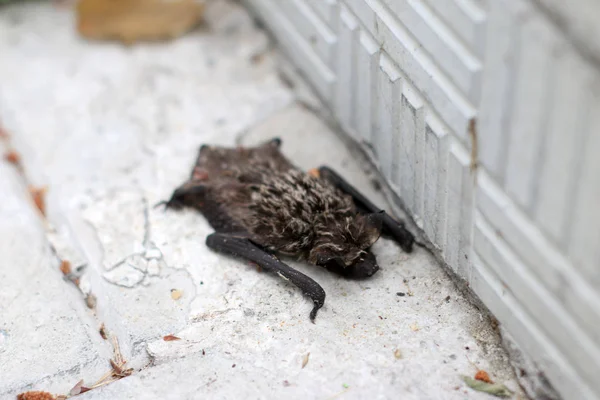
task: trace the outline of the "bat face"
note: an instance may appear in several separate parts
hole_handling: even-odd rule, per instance
[[[365,278],[374,274],[379,268],[375,256],[368,250],[377,241],[381,234],[383,218],[383,213],[371,213],[369,214],[357,214],[346,216],[331,217],[328,224],[322,226],[318,221],[315,228],[320,236],[313,242],[313,246],[309,253],[309,261],[317,265],[321,265],[344,276],[355,278]]]
[[[362,279],[367,278],[376,273],[379,269],[375,255],[368,251],[351,265],[347,266],[342,263],[339,259],[330,261],[323,266],[332,272],[337,273],[348,278],[357,279]]]
[[[243,258],[256,263],[266,270],[275,272],[300,288],[312,299],[315,305],[310,315],[313,320],[318,309],[324,304],[325,292],[315,281],[278,260],[272,254],[277,253],[295,256],[349,278],[368,278],[379,270],[378,262],[370,249],[384,231],[391,235],[405,251],[410,252],[414,238],[403,226],[375,206],[333,171],[323,166],[315,173],[304,173],[288,161],[279,150],[281,140],[274,139],[256,147],[234,149],[202,145],[189,180],[174,191],[166,206],[171,209],[194,208],[203,214],[215,231],[206,240],[206,245],[217,251]]]

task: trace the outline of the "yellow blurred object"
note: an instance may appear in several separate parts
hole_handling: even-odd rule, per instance
[[[82,0],[77,3],[78,30],[81,35],[89,39],[102,40],[118,40],[128,45],[138,41],[170,39],[180,36],[192,29],[201,19],[205,5],[194,0]]]

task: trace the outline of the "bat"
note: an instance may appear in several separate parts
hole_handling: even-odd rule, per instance
[[[206,238],[206,245],[214,251],[241,258],[259,265],[264,270],[275,273],[292,283],[313,301],[314,305],[309,316],[313,323],[319,309],[323,306],[326,294],[322,287],[310,277],[294,269],[278,259],[277,254],[295,257],[349,278],[368,278],[379,270],[377,261],[370,248],[382,234],[392,237],[406,253],[410,253],[415,239],[402,222],[397,221],[376,206],[332,169],[325,166],[306,172],[294,166],[280,151],[281,139],[275,138],[255,147],[229,148],[202,144],[189,179],[176,189],[169,200],[163,203],[167,209],[191,208],[201,212],[215,231]]]

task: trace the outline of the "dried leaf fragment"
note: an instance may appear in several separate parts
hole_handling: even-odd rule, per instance
[[[124,377],[128,376],[132,374],[133,370],[132,368],[126,369],[122,368],[125,366],[126,362],[122,362],[120,366],[117,362],[113,361],[115,360],[109,359],[110,363],[113,370],[112,372],[113,376],[121,378]]]
[[[180,340],[182,339],[178,337],[173,335],[167,335],[163,337],[164,342],[165,341],[175,341]]]
[[[178,300],[182,297],[183,293],[183,291],[176,289],[171,289],[171,298],[174,300]]]
[[[84,386],[83,385],[84,382],[82,378],[70,391],[68,395],[73,396],[84,393],[92,389],[89,388]]]
[[[45,216],[45,196],[47,189],[46,187],[38,187],[30,186],[29,189],[30,194],[34,202],[34,203],[43,216]]]
[[[478,370],[475,375],[474,378],[474,379],[488,383],[493,384],[494,382],[490,379],[489,375],[486,371],[482,370]]]
[[[170,39],[180,36],[193,28],[199,21],[203,13],[204,5],[194,0],[82,0],[77,4],[78,30],[81,35],[89,39],[102,40],[118,40],[126,44],[131,44],[138,41]]]
[[[310,352],[309,352],[303,356],[302,365],[302,370],[306,366],[309,360]]]
[[[42,391],[29,391],[17,395],[17,400],[55,400],[56,397],[50,393]]]
[[[504,385],[502,384],[493,384],[477,380],[467,376],[462,376],[463,380],[468,386],[474,390],[490,394],[499,397],[504,397],[504,398],[512,396],[513,392]]]

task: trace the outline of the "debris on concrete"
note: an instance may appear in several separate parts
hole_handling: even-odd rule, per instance
[[[302,369],[304,369],[308,363],[309,361],[310,352],[309,352],[305,354],[302,359]]]
[[[57,397],[50,393],[42,391],[26,391],[28,392],[21,393],[17,395],[17,400],[56,400]]]
[[[88,308],[93,310],[96,308],[97,300],[96,296],[90,293],[85,296],[85,301]]]
[[[463,376],[463,380],[468,386],[474,390],[485,393],[493,395],[497,397],[511,397],[514,393],[504,385],[496,383],[495,384],[486,382],[472,378],[467,376]]]
[[[396,349],[394,352],[394,357],[397,359],[402,359],[402,353],[400,349]]]
[[[82,379],[70,390],[69,395],[71,396],[75,396],[88,391],[91,390],[89,387],[84,386],[84,380]]]
[[[16,166],[19,166],[20,164],[20,158],[19,154],[15,151],[13,150],[9,150],[4,156],[5,160],[10,163]]]
[[[106,333],[106,328],[104,323],[100,324],[99,333],[102,338],[102,339],[107,340],[108,336],[107,331]]]
[[[59,268],[62,273],[66,276],[70,274],[71,274],[72,271],[70,262],[66,260],[62,260]]]
[[[482,370],[478,370],[475,375],[474,378],[474,379],[488,383],[493,384],[494,382],[490,379],[489,375],[486,371]]]

